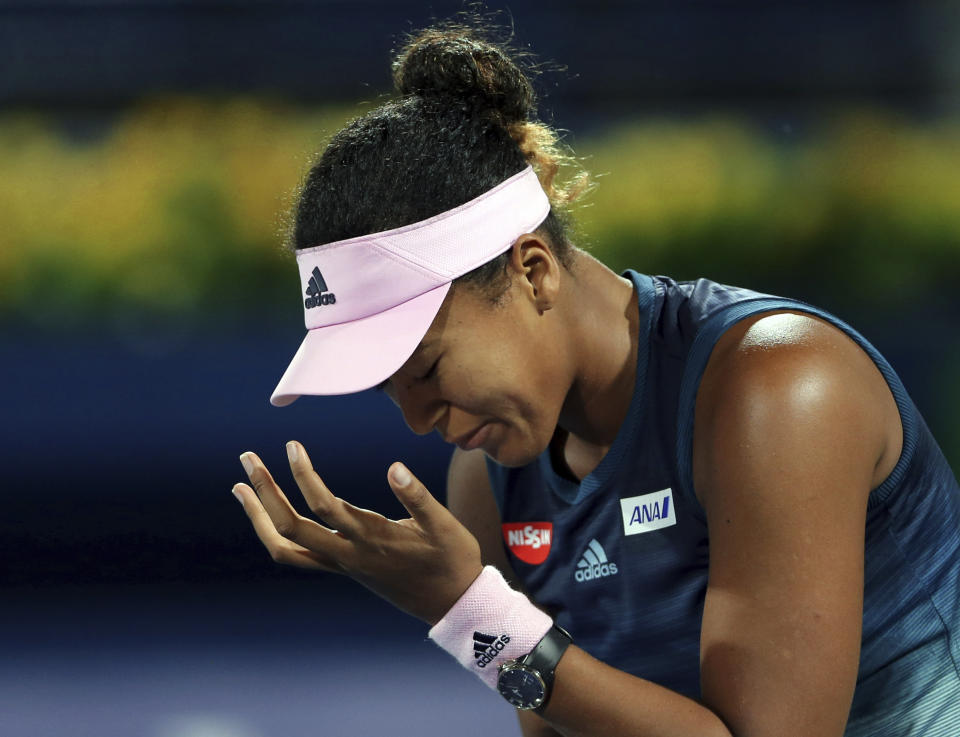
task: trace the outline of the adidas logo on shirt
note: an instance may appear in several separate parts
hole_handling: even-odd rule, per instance
[[[304,305],[307,310],[321,305],[335,304],[336,300],[335,295],[329,292],[325,281],[318,267],[314,267],[305,292],[307,297],[304,301]]]
[[[603,548],[596,539],[592,539],[588,544],[577,566],[574,579],[578,582],[584,582],[599,578],[616,575],[618,571],[617,564],[608,561],[607,557]]]
[[[488,635],[475,631],[473,635],[474,641],[474,650],[476,661],[476,665],[480,668],[484,668],[499,656],[501,652],[510,641],[510,637],[506,634],[495,636]]]

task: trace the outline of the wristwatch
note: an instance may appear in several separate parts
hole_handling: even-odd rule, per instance
[[[530,653],[519,658],[507,661],[500,665],[497,688],[501,695],[516,708],[523,710],[532,710],[540,714],[546,707],[552,688],[556,666],[566,649],[572,642],[571,635],[555,623]]]

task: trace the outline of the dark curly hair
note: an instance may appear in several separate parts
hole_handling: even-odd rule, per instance
[[[536,97],[527,72],[519,65],[528,55],[508,51],[507,43],[492,40],[498,29],[474,13],[462,21],[446,21],[409,35],[392,61],[393,82],[399,97],[352,121],[339,131],[312,165],[298,192],[287,237],[287,248],[294,250],[398,227],[434,216],[471,200],[532,164],[551,202],[551,211],[539,229],[563,267],[570,268],[572,246],[567,235],[571,224],[567,205],[588,186],[585,172],[563,188],[556,180],[560,166],[576,160],[560,143],[557,133],[534,118]],[[505,269],[509,252],[458,278],[455,283],[472,283],[496,303],[509,284]]]

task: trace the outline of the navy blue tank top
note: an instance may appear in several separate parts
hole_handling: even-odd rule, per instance
[[[902,454],[890,476],[869,495],[866,525],[864,607],[860,667],[846,737],[924,736],[955,737],[960,734],[960,488],[936,442],[892,367],[866,339],[835,316],[802,302],[701,280],[682,282],[625,271],[638,295],[640,326],[635,387],[628,412],[611,447],[595,469],[578,484],[555,471],[549,447],[532,463],[518,468],[502,467],[487,457],[488,474],[504,527],[504,544],[515,571],[532,598],[573,634],[575,643],[605,663],[695,698],[699,697],[699,634],[709,566],[709,540],[705,514],[694,494],[692,482],[693,409],[698,387],[714,344],[729,327],[748,316],[776,309],[811,313],[842,329],[872,358],[889,385],[900,411],[904,440]]]

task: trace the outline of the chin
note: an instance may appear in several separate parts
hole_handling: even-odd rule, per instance
[[[512,468],[522,467],[530,463],[534,459],[525,456],[521,457],[507,456],[501,457],[499,453],[484,452],[494,462],[501,466]]]
[[[483,449],[486,456],[499,465],[504,467],[515,468],[524,466],[534,462],[537,458],[549,444],[549,440],[540,448],[534,441],[525,443],[500,442],[491,450]]]

